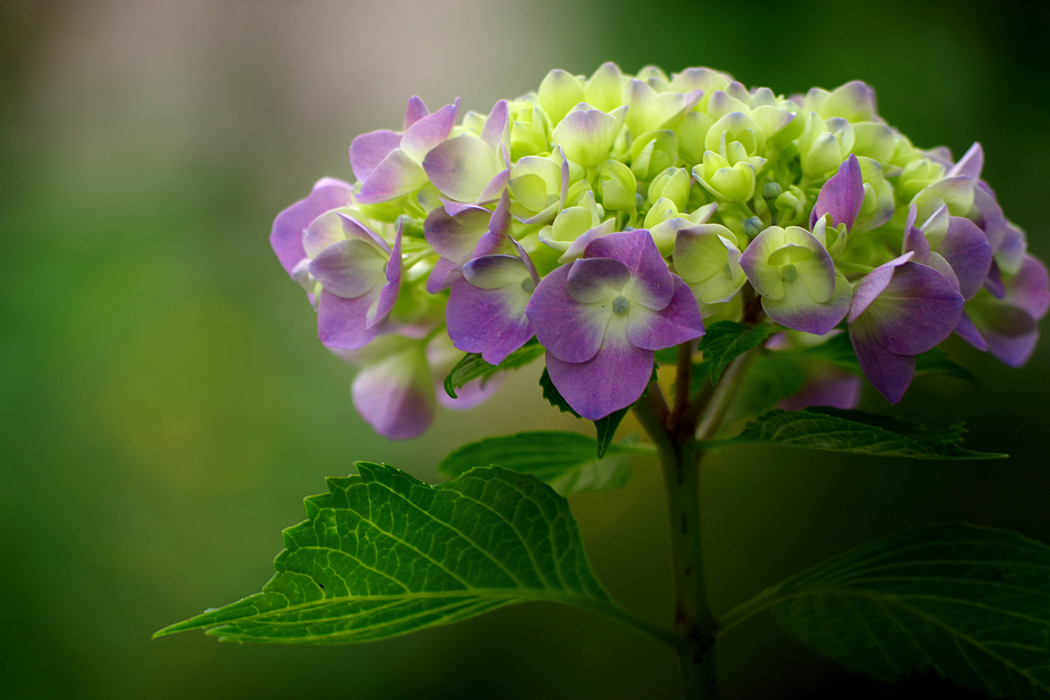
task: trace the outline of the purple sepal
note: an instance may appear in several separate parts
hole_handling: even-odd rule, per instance
[[[402,278],[402,226],[399,222],[393,247],[385,268],[386,283],[380,290],[378,302],[374,314],[367,320],[367,325],[371,327],[386,319],[394,307],[400,290]]]
[[[987,278],[983,281],[983,287],[991,293],[996,299],[1001,299],[1005,296],[1006,292],[1002,277],[1002,272],[997,262],[993,258]]]
[[[1008,225],[1003,212],[990,188],[979,182],[974,189],[974,204],[978,217],[977,224],[985,232],[989,244],[994,252],[999,249]]]
[[[355,178],[361,182],[366,181],[369,176],[390,152],[398,148],[401,140],[401,135],[389,130],[379,130],[360,135],[353,139],[349,152],[350,161]]]
[[[945,177],[965,176],[975,181],[979,180],[983,166],[984,159],[982,147],[977,141],[967,151],[958,162],[947,171]]]
[[[409,193],[428,184],[427,176],[421,165],[403,150],[399,148],[389,152],[362,183],[357,199],[359,203],[370,204],[381,203]]]
[[[509,194],[509,190],[504,190],[496,207],[490,217],[487,230],[479,239],[470,257],[476,258],[496,253],[504,246],[511,223]]]
[[[802,292],[799,284],[785,284],[785,296],[778,300],[762,297],[762,308],[773,321],[787,328],[817,335],[824,335],[836,327],[849,312],[853,293],[850,285],[842,273],[836,273],[835,286],[831,298],[820,304]]]
[[[886,288],[892,279],[895,268],[908,262],[915,254],[909,252],[885,263],[863,277],[853,289],[853,299],[847,319],[848,323],[853,323]]]
[[[845,223],[847,230],[851,229],[859,213],[864,197],[863,180],[860,165],[855,155],[850,154],[837,171],[822,187],[810,218],[810,228],[814,225],[818,219],[826,214],[831,214],[833,227]]]
[[[992,250],[983,231],[969,219],[953,216],[949,218],[947,234],[936,250],[950,265],[959,281],[960,291],[964,299],[972,298],[981,287],[989,272],[992,260]]]
[[[973,301],[969,307],[974,322],[988,346],[988,350],[1006,364],[1013,367],[1019,367],[1027,361],[1034,350],[1039,334],[1037,321],[1045,315],[1050,307],[1050,278],[1044,263],[1030,255],[1024,255],[1019,272],[1005,281],[1003,300]]]
[[[558,268],[547,275],[536,288],[526,308],[526,313],[536,332],[538,340],[548,351],[548,356],[556,356],[566,362],[583,363],[593,358],[599,352],[611,309],[604,316],[604,321],[586,306],[578,303],[568,294],[567,279],[573,265],[565,265]]]
[[[414,96],[409,99],[403,124],[402,132],[406,131],[413,125],[421,119],[429,115],[430,113],[422,99],[417,96]]]
[[[983,351],[987,351],[988,347],[984,339],[967,313],[964,311],[961,316],[960,320],[955,329],[955,333],[968,344],[977,349]]]
[[[640,397],[650,381],[655,352],[638,348],[626,342],[605,348],[591,360],[580,363],[563,362],[548,350],[546,357],[547,370],[554,385],[570,405],[583,417],[590,420],[598,420],[617,410],[631,405]]]
[[[509,133],[507,129],[509,125],[508,110],[507,100],[500,100],[494,106],[486,120],[483,126],[479,137],[493,149],[499,144],[509,139]]]
[[[490,364],[497,365],[511,353],[526,343],[534,334],[524,310],[531,294],[521,285],[526,280],[532,280],[529,271],[520,259],[512,256],[492,255],[470,261],[464,268],[465,275],[453,283],[446,309],[446,318],[448,334],[456,348],[468,352],[481,353],[484,360]],[[475,287],[467,278],[474,268],[488,264],[496,264],[508,269],[507,276],[517,278],[508,285],[494,288]]]
[[[863,373],[870,383],[892,404],[899,402],[913,378],[915,369],[915,355],[902,355],[891,352],[882,347],[875,334],[874,324],[862,317],[858,322],[849,326],[849,335]]]
[[[657,312],[642,313],[637,321],[633,313],[627,327],[627,339],[632,345],[645,350],[657,350],[674,346],[701,337],[705,332],[703,321],[696,300],[690,288],[679,276],[673,275],[674,292],[670,303],[663,309]]]
[[[315,184],[311,193],[308,197],[295,203],[278,214],[274,221],[270,237],[270,243],[280,263],[290,277],[296,267],[306,256],[302,242],[304,232],[313,220],[325,212],[352,204],[354,200],[352,187],[348,183],[330,178],[323,178]]]
[[[778,407],[788,411],[800,410],[810,406],[827,406],[842,409],[855,409],[859,403],[861,386],[861,378],[834,367],[829,366],[806,378],[803,384],[795,394],[780,401]]]
[[[612,258],[625,264],[640,293],[636,298],[641,303],[653,310],[663,310],[670,302],[675,291],[673,278],[648,231],[644,229],[637,229],[629,232],[614,233],[594,239],[585,249],[583,258]]]
[[[421,118],[410,126],[405,132],[400,141],[399,147],[418,163],[422,162],[428,152],[449,137],[458,115],[460,100],[458,97],[453,104],[444,106],[436,112]]]
[[[448,288],[461,276],[460,265],[453,261],[445,258],[439,258],[432,269],[427,279],[426,285],[426,289],[429,294],[435,294],[444,289]]]
[[[422,435],[433,422],[435,414],[435,396],[429,369],[425,361],[404,362],[404,353],[399,353],[386,360],[364,367],[358,374],[350,387],[355,409],[379,434],[392,440],[410,439]]]
[[[377,302],[379,295],[379,288],[353,299],[346,299],[322,289],[318,305],[318,337],[326,347],[341,349],[357,349],[365,346],[375,338],[378,332],[378,324],[369,325],[367,321],[370,309]]]

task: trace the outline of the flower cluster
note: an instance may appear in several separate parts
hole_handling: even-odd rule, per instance
[[[352,387],[356,407],[379,432],[395,439],[417,436],[432,422],[439,382],[460,351],[477,353],[494,365],[535,337],[545,349],[549,378],[580,415],[596,419],[636,402],[651,378],[655,351],[700,338],[706,321],[766,318],[811,343],[846,329],[865,377],[891,402],[898,402],[914,376],[916,358],[953,334],[1015,367],[1027,361],[1038,337],[1037,322],[1050,306],[1046,265],[1027,253],[1024,232],[1006,219],[991,188],[980,178],[984,155],[978,143],[956,162],[947,149],[920,150],[877,114],[874,90],[860,82],[785,98],[766,88],[747,88],[722,72],[692,67],[670,77],[652,66],[631,77],[609,62],[588,78],[554,69],[533,93],[496,103],[487,115],[460,111],[459,101],[431,113],[419,98],[410,99],[401,131],[381,130],[355,137],[349,151],[355,184],[322,178],[307,198],[280,212],[270,239],[283,268],[310,294],[323,345],[363,368]],[[492,391],[493,384],[471,387],[449,405],[472,405]],[[821,393],[809,385],[803,389],[814,402]]]

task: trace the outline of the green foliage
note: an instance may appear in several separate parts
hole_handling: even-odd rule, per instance
[[[532,600],[558,601],[608,613],[612,606],[586,561],[577,527],[564,498],[530,475],[497,467],[478,467],[447,483],[431,487],[390,466],[358,462],[359,476],[328,479],[329,493],[305,499],[308,520],[284,531],[285,550],[275,560],[276,575],[255,595],[161,630],[156,636],[209,627],[208,633],[230,641],[327,644],[369,641],[461,620],[507,604]]]
[[[558,408],[561,412],[568,413],[577,418],[582,418],[567,402],[554,385],[545,367],[539,382],[542,389],[543,398],[547,400],[553,407]]]
[[[844,410],[825,407],[811,407],[801,411],[771,410],[747,425],[742,433],[734,437],[708,441],[707,446],[743,445],[780,445],[830,451],[933,460],[956,459],[985,459],[1004,458],[1006,454],[975,452],[961,446],[966,431],[961,424],[945,429],[933,429],[911,422],[856,410]]]
[[[516,369],[528,364],[544,354],[545,349],[533,340],[527,344],[511,353],[498,365],[492,365],[485,361],[479,353],[467,353],[450,372],[444,382],[445,391],[452,398],[458,398],[455,390],[476,379],[486,380],[498,371]]]
[[[712,383],[717,383],[723,370],[738,356],[762,344],[774,331],[774,326],[764,323],[751,327],[730,321],[719,321],[707,328],[705,334],[700,340],[698,348],[703,355]]]
[[[796,361],[777,352],[763,352],[750,364],[738,390],[726,414],[725,425],[731,425],[738,421],[760,415],[776,407],[779,401],[797,392],[802,387],[806,374]]]
[[[784,626],[810,646],[854,670],[866,672],[888,681],[931,668],[953,681],[1000,698],[1050,699],[1050,548],[1011,532],[959,524],[922,526],[851,550],[781,583],[728,614],[723,620],[728,626],[769,605]]]
[[[538,431],[485,439],[462,447],[447,456],[438,467],[439,473],[455,478],[479,465],[497,465],[520,472],[529,473],[550,486],[561,495],[565,496],[584,491],[603,491],[622,488],[630,480],[632,457],[626,449],[614,444],[609,446],[610,455],[601,460],[594,457],[598,449],[597,440],[577,433],[546,431]]]

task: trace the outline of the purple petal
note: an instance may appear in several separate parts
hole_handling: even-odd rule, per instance
[[[1028,333],[1017,336],[1007,336],[989,332],[986,338],[989,351],[1006,365],[1016,368],[1023,366],[1032,355],[1039,338],[1039,332],[1037,328]]]
[[[524,310],[530,295],[519,284],[492,289],[484,289],[475,286],[464,277],[453,283],[446,311],[447,330],[452,342],[458,349],[468,352],[481,353],[484,361],[497,366],[508,355],[526,343],[534,334]]]
[[[630,277],[630,273],[626,265],[618,260],[607,258],[585,258],[576,261],[570,265],[566,285],[569,296],[578,303],[589,304],[605,302],[619,295]]]
[[[490,202],[496,199],[506,190],[510,177],[510,168],[506,168],[495,175],[489,182],[478,196],[477,202]]]
[[[903,355],[916,355],[932,348],[948,337],[957,325],[963,309],[964,301],[942,274],[932,268],[916,263],[907,262],[893,270],[893,277],[882,293],[869,305],[862,318],[869,331],[887,351]]]
[[[410,439],[423,434],[433,421],[435,412],[435,396],[431,374],[424,358],[406,358],[406,354],[414,352],[423,353],[422,349],[397,354],[381,362],[362,369],[354,380],[351,389],[354,405],[358,412],[379,434],[392,440]]]
[[[457,118],[460,101],[458,97],[453,104],[443,107],[436,112],[420,119],[407,129],[400,142],[400,147],[411,158],[417,162],[422,162],[429,151],[448,138]]]
[[[590,242],[600,237],[607,235],[615,230],[616,224],[615,219],[610,218],[597,227],[591,229],[582,234],[576,239],[570,243],[568,247],[558,260],[561,263],[567,263],[582,256]]]
[[[533,281],[522,259],[514,255],[492,254],[473,259],[463,266],[464,277],[469,283],[478,288],[490,290],[511,286],[520,287],[525,280]]]
[[[914,375],[915,359],[914,355],[901,355],[886,350],[878,341],[874,323],[863,317],[856,323],[849,326],[850,339],[862,370],[868,381],[892,404],[898,403],[906,391]]]
[[[399,223],[394,245],[385,269],[386,279],[386,284],[381,288],[378,303],[373,314],[367,319],[367,325],[370,327],[386,319],[392,310],[399,294],[402,280],[402,227]]]
[[[378,327],[374,325],[368,328],[366,321],[369,311],[378,298],[378,289],[353,299],[346,299],[322,289],[318,307],[318,334],[321,341],[326,347],[342,349],[357,349],[365,346],[377,335]]]
[[[1003,237],[998,248],[995,252],[995,258],[1001,270],[1007,274],[1014,274],[1019,270],[1023,258],[1027,250],[1027,242],[1024,232],[1014,225],[1007,223],[1004,229]]]
[[[1001,208],[997,203],[994,193],[981,183],[974,187],[974,205],[979,216],[977,223],[985,233],[989,244],[994,251],[998,249],[1005,235],[1008,224]]]
[[[278,214],[274,221],[270,237],[270,243],[283,268],[291,275],[296,266],[306,255],[302,243],[304,232],[314,219],[328,211],[353,204],[353,190],[348,183],[325,177],[317,183],[308,197],[295,203]]]
[[[401,135],[389,130],[379,130],[357,136],[352,142],[349,151],[351,165],[355,178],[363,183],[388,154],[397,148],[401,141]]]
[[[643,228],[632,231],[611,234],[594,239],[587,247],[584,253],[584,259],[602,257],[618,260],[627,266],[634,284],[632,299],[654,310],[661,310],[669,304],[675,291],[672,276],[663,258],[660,254],[649,232]]]
[[[917,214],[917,207],[913,204],[909,206],[909,211],[904,230],[904,236],[902,246],[902,253],[913,252],[915,261],[924,264],[929,264],[930,254],[930,246],[925,234],[914,225]]]
[[[671,302],[661,311],[653,311],[640,305],[630,310],[627,328],[627,339],[632,345],[647,350],[657,350],[674,346],[687,341],[699,338],[705,333],[702,318],[696,300],[688,286],[678,276],[674,276],[674,292]]]
[[[852,154],[841,165],[836,174],[829,179],[821,189],[811,214],[810,221],[811,228],[818,219],[826,214],[831,214],[833,227],[845,222],[847,230],[851,229],[857,217],[864,199],[864,190],[861,169],[856,156]]]
[[[375,243],[383,250],[389,254],[391,250],[390,245],[377,233],[372,230],[357,219],[342,212],[336,212],[342,223],[343,232],[347,238],[358,238],[365,241],[371,241]],[[308,240],[304,239],[304,246]],[[309,230],[306,237],[309,238]]]
[[[577,413],[590,420],[597,420],[615,411],[633,404],[642,394],[650,380],[653,366],[654,352],[637,348],[625,341],[621,343],[604,343],[599,352],[587,362],[577,363],[564,362],[548,350],[546,361],[549,375],[556,388]]]
[[[416,190],[428,183],[427,175],[421,166],[401,149],[395,149],[388,154],[375,168],[363,183],[357,201],[366,204],[381,203]]]
[[[968,314],[964,311],[961,316],[958,324],[955,329],[955,333],[967,343],[978,350],[985,351],[988,349],[987,344],[976,327]]]
[[[955,165],[946,173],[946,177],[965,176],[975,181],[979,180],[983,166],[984,159],[982,147],[979,143],[975,142]]]
[[[418,96],[414,96],[409,99],[403,124],[402,132],[404,132],[421,119],[429,115],[429,111],[422,100]]]
[[[384,253],[371,243],[355,239],[339,241],[329,246],[314,258],[309,267],[311,273],[322,285],[328,293],[347,299],[353,299],[369,292],[380,282],[387,261]]]
[[[984,280],[983,287],[989,291],[996,299],[1001,299],[1005,296],[1006,292],[1002,277],[1001,271],[994,257],[989,270],[988,277]]]
[[[959,281],[960,292],[965,300],[973,297],[981,287],[989,272],[992,259],[992,250],[983,231],[969,219],[952,216],[949,220],[947,233],[937,250],[950,264]]]
[[[444,258],[440,258],[435,264],[428,277],[426,284],[426,291],[430,294],[435,294],[442,290],[450,287],[457,278],[461,277],[461,270],[460,263]]]
[[[853,292],[853,299],[847,320],[848,323],[853,323],[886,288],[892,279],[895,268],[907,262],[913,257],[913,253],[908,252],[878,267],[863,277],[855,286]]]
[[[482,128],[480,136],[482,140],[492,148],[495,148],[497,144],[504,140],[508,124],[508,108],[506,100],[500,100],[494,106],[486,120]]]
[[[841,273],[837,273],[835,286],[831,298],[822,303],[815,302],[800,283],[784,283],[785,296],[777,300],[762,296],[762,308],[772,320],[785,327],[817,335],[824,335],[836,327],[845,317],[849,310],[853,294],[849,283]]]
[[[497,206],[489,219],[487,231],[479,238],[471,257],[476,258],[495,253],[501,249],[507,237],[506,235],[510,228],[511,219],[510,212],[509,191],[504,190]]]
[[[606,326],[612,313],[611,309],[606,309],[604,316],[597,314],[587,305],[579,304],[569,295],[566,287],[570,266],[561,266],[546,276],[537,287],[526,308],[526,314],[536,333],[539,342],[547,348],[549,356],[553,355],[566,362],[581,363],[593,358],[601,346]]]
[[[470,134],[464,134],[438,144],[428,152],[423,160],[423,168],[431,182],[441,193],[455,200],[466,202],[475,202],[499,171],[499,164],[493,151],[484,141]]]
[[[1026,254],[1023,258],[1019,272],[1007,281],[1005,302],[1023,309],[1036,319],[1041,319],[1050,308],[1050,277],[1046,266],[1041,260]]]
[[[778,403],[778,407],[789,411],[800,410],[810,406],[827,406],[842,409],[854,409],[859,404],[861,384],[861,378],[833,367],[826,367],[806,379],[799,391]]]
[[[471,206],[463,208],[456,216],[450,216],[442,207],[432,210],[424,222],[424,238],[440,256],[461,264],[471,257],[479,240],[488,228],[493,213],[483,207]]]

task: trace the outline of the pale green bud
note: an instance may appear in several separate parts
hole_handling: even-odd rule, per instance
[[[754,238],[756,236],[764,229],[764,225],[761,219],[756,216],[753,216],[745,220],[744,225],[744,231],[750,238]]]
[[[679,155],[689,168],[701,162],[703,158],[706,136],[713,123],[712,119],[702,112],[692,111],[685,114],[674,129],[679,141]]]
[[[661,172],[676,165],[678,160],[678,140],[674,132],[667,130],[660,130],[646,133],[637,138],[631,148],[631,168],[637,178],[643,181],[650,181]]]
[[[903,169],[897,181],[897,191],[903,201],[907,201],[911,199],[920,191],[934,182],[943,178],[945,173],[943,167],[925,158],[910,161]]]
[[[688,171],[683,168],[669,168],[655,177],[648,189],[648,197],[650,201],[655,201],[661,198],[666,198],[674,202],[679,212],[685,209],[689,199],[690,179]]]
[[[782,192],[782,188],[780,184],[776,182],[768,182],[763,186],[762,193],[762,198],[769,200],[776,199]]]
[[[614,160],[607,160],[599,176],[599,190],[602,200],[602,204],[607,210],[631,212],[636,210],[636,204],[637,183],[634,173],[624,164]]]
[[[745,202],[753,196],[755,188],[755,172],[753,166],[746,162],[740,162],[730,166],[729,162],[720,155],[708,150],[704,155],[703,163],[693,168],[693,175],[709,191],[717,197],[725,201],[734,202]]]
[[[705,149],[712,151],[718,151],[722,143],[740,142],[747,156],[754,155],[765,147],[765,135],[762,129],[749,115],[742,112],[731,112],[716,120],[708,131],[705,138]]]
[[[540,85],[538,92],[539,103],[553,125],[557,125],[572,108],[577,104],[585,101],[584,94],[584,81],[580,78],[558,69],[549,72]]]
[[[586,82],[584,86],[584,101],[598,109],[605,112],[610,112],[622,105],[622,96],[624,77],[620,69],[615,63],[607,62],[598,68],[595,72]]]
[[[806,206],[806,197],[802,190],[796,186],[792,185],[787,190],[783,192],[776,198],[774,205],[777,211],[777,223],[785,226],[794,224],[802,220]]]

